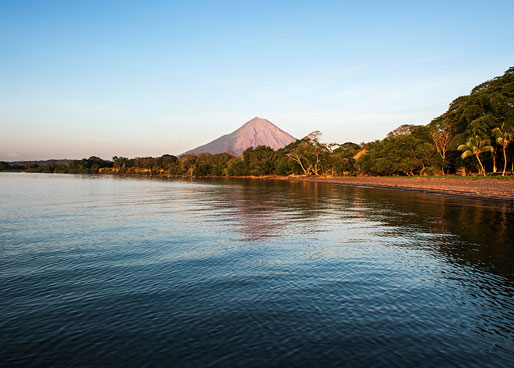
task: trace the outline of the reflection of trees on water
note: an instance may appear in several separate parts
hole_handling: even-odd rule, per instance
[[[221,190],[217,192],[215,196],[224,196],[220,204],[228,205],[233,209],[246,240],[253,241],[261,240],[272,237],[278,237],[283,235],[292,220],[297,221],[312,219],[319,216],[321,204],[319,202],[320,190],[313,190],[313,185],[309,183],[292,183],[280,181],[270,181],[256,180],[250,181],[246,179],[239,180],[229,179],[220,179],[216,181],[227,186],[221,186]],[[306,221],[305,226],[312,227],[311,231],[315,231],[316,222]]]
[[[405,266],[414,280],[397,280],[400,284],[405,281],[409,295],[415,297],[419,291],[421,301],[435,293],[443,292],[442,296],[452,298],[448,314],[455,315],[461,305],[472,330],[495,335],[512,336],[514,331],[512,297],[512,284],[514,280],[514,208],[509,204],[390,190],[381,190],[300,182],[249,180],[223,180],[213,187],[211,199],[215,206],[223,207],[221,213],[230,213],[230,221],[238,227],[245,241],[260,242],[266,246],[258,256],[258,266],[268,266],[270,262],[292,262],[283,268],[270,269],[281,272],[289,267],[315,273],[327,270],[327,278],[334,283],[356,279],[360,282],[374,282],[372,278],[392,272],[390,281],[400,274],[404,264],[395,262],[394,257],[406,262]],[[347,280],[334,279],[333,269],[340,273],[352,272],[352,262],[364,262],[355,268],[371,279],[361,280],[362,274],[346,274]],[[286,253],[269,252],[268,248],[279,247],[281,241],[287,242]],[[380,256],[390,257],[381,264]],[[456,328],[467,330],[463,324]],[[416,267],[420,267],[417,279]],[[270,237],[280,237],[268,241]]]
[[[431,242],[431,249],[437,249],[438,253],[446,256],[452,263],[456,262],[465,265],[472,265],[500,275],[514,277],[514,207],[508,203],[475,200],[453,197],[387,190],[369,190],[362,188],[346,188],[353,196],[365,199],[362,205],[367,208],[361,212],[363,217],[369,220],[382,222],[401,234],[416,233],[429,233],[435,236]]]
[[[403,246],[410,247],[421,247],[441,261],[456,269],[433,275],[437,280],[444,279],[448,285],[458,285],[466,292],[459,297],[458,293],[454,296],[459,304],[482,307],[482,312],[475,316],[475,321],[471,323],[483,333],[499,333],[506,337],[514,333],[512,295],[514,276],[514,209],[511,204],[414,193],[383,190],[370,190],[365,193],[358,193],[365,189],[351,188],[351,194],[365,199],[363,206],[369,208],[362,214],[367,218],[385,225],[377,228],[378,235],[388,236],[387,231],[398,232],[400,236],[412,238]],[[503,348],[500,343],[498,347]]]
[[[258,187],[238,185],[232,187],[228,193],[228,202],[234,210],[242,233],[245,235],[243,240],[254,241],[262,240],[271,237],[279,237],[285,220],[284,213],[279,210],[277,203],[277,198],[281,194],[275,190],[265,191]]]
[[[237,181],[220,179],[220,184],[224,183],[228,185],[224,192],[225,198],[235,212],[246,240],[259,240],[286,235],[286,231],[296,231],[292,226],[299,227],[304,234],[319,232],[327,214],[344,216],[354,220],[361,219],[369,223],[376,222],[385,226],[377,226],[376,232],[383,232],[384,237],[391,235],[384,232],[394,231],[398,236],[406,236],[424,233],[431,235],[430,250],[436,250],[450,262],[465,265],[471,265],[496,274],[514,277],[514,209],[512,204],[390,190],[380,190],[313,183],[299,182],[252,180]]]
[[[280,181],[219,179],[215,182],[221,184],[222,191],[212,195],[223,196],[219,202],[229,206],[236,216],[236,220],[246,240],[263,240],[270,237],[288,236],[288,231],[307,235],[322,231],[327,219],[339,218],[351,222],[360,221],[372,226],[376,223],[376,230],[369,230],[380,236],[419,236],[426,233],[430,239],[427,249],[441,255],[452,264],[471,265],[492,273],[514,278],[514,209],[512,204],[390,190],[382,190],[312,183]]]

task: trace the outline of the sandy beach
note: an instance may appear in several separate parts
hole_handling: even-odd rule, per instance
[[[457,178],[447,177],[448,178],[399,177],[281,177],[277,177],[274,179],[323,183],[341,185],[356,186],[402,190],[414,191],[433,194],[440,194],[490,200],[510,202],[514,203],[514,180],[507,180],[488,178],[483,179],[465,178],[461,177]]]

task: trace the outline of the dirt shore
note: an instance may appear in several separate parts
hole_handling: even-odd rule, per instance
[[[401,177],[273,177],[272,179],[324,183],[342,185],[414,191],[433,194],[440,194],[464,197],[509,202],[514,203],[514,179],[507,180],[488,178],[483,179],[463,178],[462,177],[456,178],[449,177],[445,178]]]

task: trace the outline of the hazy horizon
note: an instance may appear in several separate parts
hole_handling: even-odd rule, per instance
[[[228,1],[200,2],[125,2],[5,1],[0,3],[0,45],[4,53],[0,63],[0,161],[74,159],[95,155],[108,160],[114,155],[132,157],[182,153],[232,132],[255,116],[263,117],[298,139],[315,130],[322,130],[324,142],[365,142],[383,138],[390,131],[402,124],[425,124],[445,111],[452,100],[469,92],[477,84],[503,74],[514,62],[514,34],[510,28],[514,5],[511,1],[473,2],[455,1],[450,3],[439,1],[422,4],[403,1],[388,3],[370,1],[357,4],[342,2],[272,2],[246,3]]]

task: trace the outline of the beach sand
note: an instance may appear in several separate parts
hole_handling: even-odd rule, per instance
[[[342,185],[391,189],[413,191],[434,194],[440,194],[464,197],[490,200],[510,202],[514,203],[514,180],[506,180],[490,178],[479,179],[468,177],[427,178],[421,177],[292,177],[269,177],[273,179],[322,183]]]

